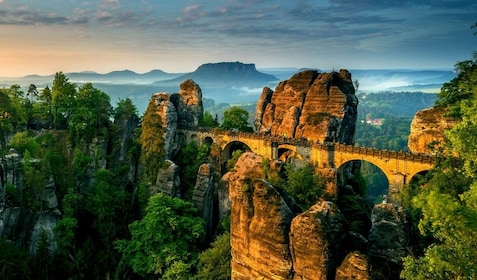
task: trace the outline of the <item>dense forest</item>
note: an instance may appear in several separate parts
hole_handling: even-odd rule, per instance
[[[55,241],[46,230],[40,232],[34,251],[28,250],[28,246],[6,236],[1,238],[0,274],[3,279],[230,279],[230,237],[227,219],[221,220],[211,240],[207,240],[203,223],[191,201],[190,196],[198,166],[212,157],[210,147],[191,144],[183,146],[176,160],[181,167],[181,191],[183,199],[152,193],[157,170],[166,165],[160,117],[149,107],[141,118],[130,99],[120,99],[114,108],[108,95],[89,83],[79,86],[70,82],[64,74],[60,72],[55,75],[52,86],[39,90],[32,84],[26,93],[17,85],[0,89],[0,145],[3,175],[9,160],[18,155],[18,164],[12,164],[16,176],[2,179],[3,208],[19,208],[26,221],[33,220],[46,212],[58,209],[58,220],[54,228]],[[435,152],[439,162],[433,170],[405,190],[401,198],[402,203],[413,216],[414,249],[405,259],[401,277],[407,279],[472,279],[476,275],[477,189],[475,152],[477,148],[477,114],[474,109],[477,105],[477,54],[473,59],[457,63],[458,77],[444,84],[435,102],[435,106],[460,122],[451,130],[446,132],[448,143]],[[411,108],[397,117],[392,116],[389,108],[380,113],[364,113],[356,143],[360,145],[380,148],[397,149],[404,147],[404,139],[379,138],[379,134],[405,134],[408,130],[403,123],[410,121]],[[286,167],[287,181],[272,175],[269,179],[295,199],[300,207],[305,209],[318,198],[310,194],[308,185],[318,186],[314,193],[320,195],[320,178],[312,174],[313,167],[307,166],[298,170]],[[201,121],[202,126],[228,129],[251,130],[248,124],[249,112],[232,106],[220,121],[207,111]],[[391,104],[402,97],[393,98],[393,94],[366,96],[360,105],[367,111],[380,98],[391,98],[385,102]],[[133,137],[125,144],[119,140],[124,133],[125,124],[131,124]],[[53,182],[57,199],[56,205],[47,199],[46,188]],[[370,126],[366,123],[367,117],[385,119],[380,127]],[[409,102],[416,103],[415,97],[427,99],[433,97],[408,93]],[[113,152],[127,147],[126,151],[120,156]],[[21,177],[21,183],[13,179]]]

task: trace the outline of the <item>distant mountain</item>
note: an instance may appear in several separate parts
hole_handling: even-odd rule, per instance
[[[178,76],[182,74],[177,74],[167,73],[161,70],[153,70],[144,74],[140,74],[130,70],[123,70],[119,71],[113,71],[105,74],[101,74],[92,72],[66,73],[67,77],[73,82],[81,82],[104,83],[127,84],[149,84],[153,83],[157,81],[167,80]]]
[[[188,73],[167,81],[159,82],[159,84],[170,83],[178,84],[187,79],[192,79],[201,86],[207,86],[222,85],[230,87],[231,86],[246,86],[253,87],[258,85],[263,86],[271,83],[275,83],[279,81],[277,77],[257,71],[255,64],[246,64],[239,62],[221,62],[219,63],[209,63],[199,66],[194,72]]]

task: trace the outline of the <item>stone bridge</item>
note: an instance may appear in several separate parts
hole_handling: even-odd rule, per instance
[[[320,143],[316,141],[310,141],[306,139],[297,139],[282,137],[277,137],[262,135],[255,133],[248,133],[218,130],[180,130],[179,132],[186,142],[194,141],[200,144],[206,143],[210,144],[214,143],[220,146],[221,150],[221,162],[225,162],[230,158],[233,151],[244,147],[266,158],[273,159],[284,159],[289,156],[296,157],[307,161],[313,164],[319,168],[339,168],[352,161],[366,161],[371,163],[378,167],[385,175],[389,183],[389,194],[399,192],[403,185],[408,184],[415,175],[430,170],[434,164],[434,159],[432,156],[408,153],[400,151],[391,151],[360,147],[330,142]]]

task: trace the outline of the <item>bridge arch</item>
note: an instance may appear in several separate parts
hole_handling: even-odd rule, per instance
[[[224,165],[224,170],[226,170],[226,164],[228,160],[232,158],[233,153],[238,150],[240,150],[244,152],[247,151],[252,151],[252,149],[245,143],[241,141],[235,140],[228,143],[223,147],[221,155],[221,161]]]
[[[277,148],[277,158],[285,162],[290,158],[296,158],[300,160],[302,160],[303,159],[301,155],[297,152],[297,150],[296,146],[289,144],[279,144]]]
[[[373,205],[382,202],[384,198],[388,196],[389,189],[390,183],[390,179],[386,175],[382,169],[378,166],[366,160],[351,160],[342,164],[338,169],[338,173],[357,171],[355,175],[360,177],[353,179],[355,185],[354,187],[358,184],[365,184],[364,188],[361,193],[363,198],[369,203]],[[354,168],[356,170],[350,170]]]

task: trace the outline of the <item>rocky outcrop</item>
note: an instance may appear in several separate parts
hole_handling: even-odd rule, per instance
[[[197,176],[196,183],[194,188],[192,197],[192,201],[198,210],[205,223],[206,235],[206,240],[210,240],[213,234],[214,230],[214,200],[214,174],[212,166],[209,164],[202,164],[199,168]]]
[[[434,108],[429,108],[417,112],[411,122],[410,133],[408,140],[408,147],[412,153],[416,153],[431,154],[432,152],[429,145],[433,143],[437,144],[436,148],[443,145],[445,141],[444,131],[453,128],[457,122],[454,119],[444,116],[445,112],[442,110]]]
[[[178,151],[177,137],[178,117],[177,111],[175,106],[170,100],[169,94],[164,92],[160,92],[153,95],[150,102],[154,102],[156,107],[157,107],[156,111],[161,118],[161,123],[163,130],[164,143],[164,147],[166,154],[168,158],[172,158]]]
[[[334,277],[336,268],[340,262],[340,253],[343,249],[343,244],[347,237],[348,228],[345,219],[333,202],[320,201],[305,212],[294,218],[291,225],[290,240],[291,253],[293,262],[294,275],[293,279],[331,279]]]
[[[151,196],[160,192],[172,197],[180,198],[181,196],[180,187],[179,166],[170,160],[166,160],[166,167],[159,169],[156,180],[156,184],[150,187],[149,189]]]
[[[115,119],[114,124],[118,129],[116,133],[116,139],[119,139],[117,148],[113,149],[111,157],[109,164],[112,168],[118,168],[123,165],[127,165],[129,167],[127,173],[127,182],[120,182],[123,184],[122,188],[124,188],[126,184],[135,180],[137,176],[137,163],[138,159],[136,154],[130,152],[134,145],[134,139],[136,130],[140,122],[138,115],[133,115],[126,118]]]
[[[177,132],[179,128],[196,128],[203,113],[202,94],[200,87],[193,80],[186,80],[181,84],[179,93],[170,94],[166,92],[155,93],[151,98],[150,102],[153,102],[156,107],[156,111],[160,116],[163,130],[164,146],[168,159],[173,159],[177,154],[182,144],[183,139],[179,136]]]
[[[351,75],[346,69],[339,72],[325,73],[319,73],[315,70],[307,70],[296,74],[288,80],[280,82],[272,92],[269,88],[264,88],[256,107],[255,126],[257,132],[274,136],[281,136],[297,138],[307,138],[312,140],[329,141],[336,141],[341,143],[352,144],[355,131],[355,125],[357,117],[357,108],[358,100],[355,95],[355,90],[351,79]]]
[[[179,93],[171,94],[171,100],[176,108],[177,114],[178,126],[181,128],[196,127],[203,114],[202,93],[201,88],[193,80],[189,79],[180,84],[180,89]]]
[[[221,220],[225,218],[230,216],[231,206],[231,202],[229,196],[229,182],[230,172],[228,172],[221,178],[216,189],[217,202],[218,206],[218,220]]]
[[[232,272],[232,279],[287,279],[291,276],[292,268],[292,262],[290,256],[288,240],[289,226],[294,215],[283,199],[274,187],[264,180],[258,179],[263,177],[263,171],[260,165],[263,160],[260,156],[247,152],[240,157],[235,166],[235,170],[231,172],[229,180],[229,194],[231,202],[231,234],[232,258],[231,262]]]
[[[375,205],[373,209],[371,215],[372,226],[368,237],[369,247],[369,255],[374,258],[384,259],[397,264],[401,263],[401,259],[407,255],[410,251],[410,221],[408,215],[403,207],[390,203],[383,203]]]
[[[368,259],[366,255],[360,252],[355,251],[348,254],[343,261],[337,270],[335,280],[371,280],[372,278],[370,274],[370,265]]]

